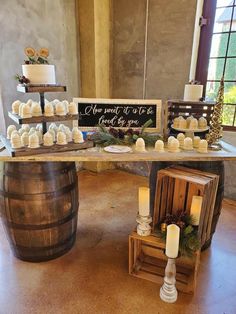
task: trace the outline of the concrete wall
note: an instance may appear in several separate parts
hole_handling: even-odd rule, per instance
[[[161,98],[165,100],[169,98],[183,98],[184,85],[188,80],[190,67],[194,26],[197,0],[174,0],[166,2],[165,0],[121,0],[117,1],[113,0],[113,20],[112,24],[113,28],[113,70],[113,98],[142,98],[144,93],[145,98]],[[146,11],[148,11],[147,30],[147,44],[145,49]],[[143,87],[145,76],[145,50],[146,52],[146,87],[143,94]]]
[[[45,96],[49,99],[57,98],[62,99],[71,99],[71,97],[79,95],[78,68],[75,9],[75,0],[14,0],[0,0],[0,27],[1,31],[0,40],[0,61],[1,65],[0,78],[0,86],[2,86],[2,99],[5,117],[8,125],[10,122],[7,117],[7,112],[14,100],[19,99],[23,101],[30,98],[38,99],[38,94],[24,95],[16,92],[16,82],[13,77],[17,73],[21,74],[21,65],[24,59],[24,47],[31,46],[37,49],[44,47],[48,47],[50,52],[49,60],[51,64],[56,64],[56,72],[57,82],[67,85],[68,93],[48,94]]]

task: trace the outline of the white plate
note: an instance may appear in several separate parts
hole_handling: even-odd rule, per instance
[[[116,145],[110,145],[112,146],[108,146],[104,148],[104,151],[111,153],[127,153],[132,151],[130,147],[126,146]]]

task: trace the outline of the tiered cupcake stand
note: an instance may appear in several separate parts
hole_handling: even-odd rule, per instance
[[[66,92],[66,86],[62,86],[56,85],[57,86],[25,85],[17,85],[17,91],[24,93],[39,93],[40,99],[40,103],[42,110],[42,116],[33,117],[29,118],[23,118],[20,116],[11,112],[8,112],[8,116],[15,122],[20,125],[25,124],[35,124],[42,123],[43,134],[47,133],[47,123],[51,122],[68,121],[78,120],[80,115],[70,115],[60,116],[56,115],[49,117],[44,116],[45,96],[46,92]],[[34,155],[48,153],[54,153],[70,151],[78,150],[93,147],[93,142],[88,140],[81,144],[77,143],[71,142],[66,145],[62,145],[54,144],[53,146],[47,147],[42,145],[38,148],[32,148],[24,147],[17,149],[12,148],[9,139],[2,135],[0,135],[1,140],[12,157]]]

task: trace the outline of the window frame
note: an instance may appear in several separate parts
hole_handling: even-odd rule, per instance
[[[203,6],[202,15],[207,20],[207,24],[201,26],[199,43],[198,54],[196,69],[196,74],[195,79],[203,84],[204,88],[203,95],[204,97],[206,93],[206,87],[208,80],[207,81],[208,73],[208,68],[210,60],[211,45],[213,33],[215,16],[217,5],[217,0],[204,0]],[[223,125],[224,130],[236,131],[236,126]],[[236,104],[227,104],[228,105],[234,105],[235,107],[233,121],[234,124],[236,120]],[[228,44],[230,39],[231,31],[230,29],[229,38],[227,44],[227,50],[228,48]],[[233,5],[226,7],[232,7],[236,4],[236,0]],[[234,13],[236,9],[234,6]],[[216,80],[212,80],[215,82]],[[225,64],[224,69],[225,71]]]

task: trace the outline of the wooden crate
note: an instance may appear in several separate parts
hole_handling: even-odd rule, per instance
[[[195,195],[203,197],[203,201],[198,229],[199,238],[202,247],[206,241],[210,239],[211,235],[211,227],[213,215],[219,178],[219,176],[217,175],[190,168],[178,166],[173,166],[168,168],[158,171],[157,176],[157,181],[153,216],[152,229],[154,231],[156,225],[161,222],[168,213],[175,213],[180,210],[190,213],[192,198]]]
[[[164,277],[166,264],[167,264],[167,258],[164,253],[165,247],[165,243],[159,238],[153,235],[145,237],[140,236],[134,231],[129,237],[129,274],[137,277],[151,281],[162,286]],[[176,286],[178,290],[187,293],[194,293],[196,285],[198,268],[200,261],[200,251],[197,251],[192,258],[182,257],[176,259]]]
[[[167,112],[168,110],[167,117],[167,130],[171,129],[171,133],[177,133],[179,132],[170,128],[173,123],[174,118],[179,117],[177,116],[182,116],[186,118],[191,115],[198,119],[202,116],[204,116],[209,124],[214,108],[214,103],[197,101],[199,102],[194,102],[179,100],[169,100],[167,106],[168,107]],[[204,134],[207,132],[203,133]]]

